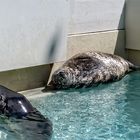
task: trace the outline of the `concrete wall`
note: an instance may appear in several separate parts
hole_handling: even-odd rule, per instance
[[[127,56],[128,60],[137,65],[140,65],[140,50],[128,49],[125,51],[127,52]]]
[[[118,1],[110,0],[105,0],[107,1],[99,0],[76,0],[72,1],[74,2],[71,9],[72,12],[71,17],[69,29],[68,44],[67,58],[68,58],[79,52],[85,52],[83,51],[93,50],[106,52],[111,53],[116,53],[120,55],[125,56],[124,45],[124,36],[124,32],[123,32],[119,30],[124,30],[124,18],[125,0],[116,0]],[[119,41],[123,41],[120,44]]]
[[[126,48],[136,50],[140,50],[140,37],[139,39],[140,35],[140,15],[139,17],[140,9],[140,1],[138,0],[127,0],[126,9],[126,36],[127,34],[126,43]]]
[[[73,4],[71,10],[72,8],[72,13],[71,17],[70,28],[69,30],[70,34],[84,33],[91,32],[106,31],[111,30],[124,29],[124,14],[123,9],[124,11],[124,6],[125,0],[74,0],[72,4]]]
[[[9,71],[0,73],[0,83],[9,87],[15,90],[23,90],[36,87],[43,86],[48,79],[51,67],[48,63],[55,62],[52,72],[53,71],[62,64],[65,59],[71,57],[76,53],[91,50],[95,50],[118,54],[125,57],[124,49],[125,43],[124,20],[124,8],[125,0],[105,0],[107,1],[99,0],[34,0],[16,0],[14,3],[9,0],[5,0],[4,2],[0,0],[0,15],[1,19],[0,30],[0,45],[1,43],[0,52],[1,57],[0,60],[0,71]],[[50,46],[54,46],[54,50],[50,50]],[[48,54],[55,52],[53,56]],[[68,39],[67,36],[67,28],[68,30]],[[69,26],[67,25],[69,20]],[[30,80],[27,80],[29,76]],[[42,65],[47,64],[49,65]]]
[[[116,0],[118,1],[110,0],[103,1],[101,0],[51,0],[17,0],[13,2],[9,0],[4,1],[0,1],[0,55],[0,63],[3,65],[0,65],[0,71],[4,71],[28,67],[56,62],[65,60],[66,50],[66,38],[68,21],[70,18],[69,30],[69,34],[85,33],[90,32],[105,31],[109,30],[124,29],[123,14],[124,0]],[[50,46],[56,46],[55,51],[56,51],[55,56],[49,55],[50,51]]]
[[[138,0],[127,0],[126,7],[126,44],[128,59],[134,63],[138,65],[140,65],[140,15],[139,17],[140,9],[140,1]]]
[[[0,84],[5,86],[16,91],[19,91],[31,89],[39,87],[43,87],[48,82],[48,78],[49,78],[52,66],[53,65],[40,65],[42,66],[37,66],[25,68],[14,70],[7,71],[3,72],[0,72]]]
[[[28,67],[39,65],[65,60],[66,49],[67,27],[66,28],[69,19],[70,1],[64,0],[15,0],[14,2],[10,0],[0,0],[0,57],[0,71],[4,71]],[[50,51],[52,53],[50,49],[51,46],[55,47],[55,57],[49,56]]]
[[[68,38],[67,58],[69,58],[78,53],[84,52],[87,51],[100,51],[113,54],[117,54],[123,57],[125,57],[125,31],[123,30],[111,30],[113,31],[108,31],[92,33],[79,34],[71,35]]]

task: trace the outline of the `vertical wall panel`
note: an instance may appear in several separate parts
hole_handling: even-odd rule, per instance
[[[72,11],[73,11],[72,16],[70,27],[70,33],[72,34],[90,32],[94,32],[103,31],[120,29],[124,29],[124,10],[125,0],[74,0],[73,8]]]
[[[126,47],[130,49],[136,50],[140,50],[140,0],[127,0],[126,7]]]
[[[13,0],[15,1],[7,0],[0,0],[0,65],[0,71],[2,71],[33,66],[40,65],[57,61],[61,61],[65,59],[66,50],[67,26],[68,21],[69,17],[69,1],[65,0],[59,0],[61,1],[55,0]],[[52,57],[52,54],[48,58],[48,54],[50,50],[50,46],[56,47],[55,52],[55,57]],[[51,49],[51,54],[53,51]]]

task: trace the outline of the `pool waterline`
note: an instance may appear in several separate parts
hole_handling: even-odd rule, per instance
[[[39,88],[33,89],[30,90],[22,91],[20,93],[27,97],[29,100],[39,98],[48,96],[54,94],[53,92],[43,92],[41,91],[45,88],[43,87]]]

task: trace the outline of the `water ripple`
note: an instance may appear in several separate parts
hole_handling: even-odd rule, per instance
[[[136,140],[140,139],[140,120],[139,122],[140,114],[140,109],[139,111],[140,104],[139,100],[140,100],[140,72],[136,72],[128,75],[124,77],[121,81],[113,83],[103,85],[99,85],[98,87],[88,89],[84,89],[64,91],[59,91],[59,93],[54,94],[50,96],[44,98],[40,98],[32,100],[32,104],[38,108],[44,115],[49,116],[53,123],[54,127],[54,131],[53,140],[127,140]]]

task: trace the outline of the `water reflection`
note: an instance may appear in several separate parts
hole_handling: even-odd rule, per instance
[[[127,90],[126,95],[128,103],[125,111],[128,112],[129,116],[129,119],[133,121],[133,123],[140,126],[140,72],[134,72],[136,73],[131,73],[133,74],[129,75],[129,77],[126,82],[128,83],[127,86]]]
[[[139,93],[140,89],[139,83],[140,83],[140,72],[136,72],[128,75],[124,77],[121,81],[113,83],[103,85],[99,85],[98,87],[86,89],[81,89],[65,91],[59,91],[52,95],[41,98],[42,97],[35,99],[31,100],[32,104],[39,110],[40,110],[42,114],[50,118],[53,122],[54,134],[52,140],[97,140],[106,139],[125,140],[140,139],[140,101],[140,97]],[[8,119],[4,118],[0,118],[1,125],[0,130],[0,134],[4,139],[11,140],[17,140],[22,138],[26,136],[27,140],[31,133],[25,135],[23,129],[20,128],[19,122],[12,121]]]
[[[43,98],[39,98],[35,100],[32,100],[33,105],[37,107],[41,112],[47,116],[53,121],[54,127],[54,131],[53,140],[69,140],[74,139],[74,140],[107,139],[115,139],[122,140],[126,139],[129,140],[136,139],[140,138],[140,125],[139,120],[140,116],[139,109],[139,102],[138,98],[139,96],[138,92],[140,91],[139,87],[140,77],[140,73],[136,72],[126,76],[120,81],[118,82],[108,84],[100,85],[98,87],[87,89],[81,89],[65,91],[61,91],[57,92],[51,96]]]

